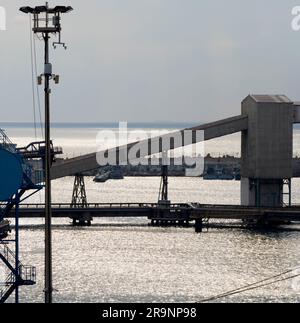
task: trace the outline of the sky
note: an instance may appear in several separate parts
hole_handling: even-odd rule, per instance
[[[67,43],[68,49],[57,48],[50,53],[54,73],[60,74],[60,85],[51,84],[51,119],[56,122],[186,122],[199,123],[216,120],[240,114],[240,102],[249,94],[285,94],[293,100],[300,100],[299,82],[300,74],[300,33],[291,29],[292,8],[300,4],[300,0],[143,0],[57,0],[49,1],[50,5],[71,5],[75,10],[62,18],[62,40]],[[22,5],[43,5],[42,1],[0,0],[0,5],[6,10],[6,31],[0,31],[1,48],[0,53],[0,121],[5,122],[33,122],[29,17],[17,10]],[[43,52],[42,41],[36,40],[38,72],[42,73]],[[44,91],[40,86],[41,100]]]

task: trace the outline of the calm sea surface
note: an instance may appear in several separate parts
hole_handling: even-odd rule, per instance
[[[195,234],[193,228],[158,228],[148,227],[146,219],[134,219],[113,218],[96,220],[90,228],[72,228],[67,220],[54,220],[53,241],[55,302],[171,302],[175,301],[194,302],[268,277],[300,265],[300,229],[264,233],[238,229],[212,229],[201,234]],[[157,202],[160,178],[137,178],[129,177],[119,181],[109,181],[103,184],[94,183],[91,178],[86,178],[88,202]],[[236,181],[204,181],[198,178],[170,178],[170,197],[173,202],[189,202],[238,204],[240,183]],[[22,220],[21,241],[21,259],[23,263],[37,266],[38,282],[36,286],[21,288],[21,302],[43,302],[43,250],[44,236],[42,219],[36,220]],[[232,302],[279,302],[283,301],[300,302],[300,282],[294,280],[282,282],[220,300]],[[70,157],[94,151],[97,147],[95,139],[98,130],[94,128],[69,128],[54,128],[52,133],[56,145],[64,148],[65,156]],[[233,135],[205,143],[205,152],[218,156],[225,153],[239,155],[240,149],[240,136]],[[65,178],[53,181],[53,202],[70,202],[72,193],[73,178]],[[13,141],[21,145],[35,140],[33,129],[27,128],[10,128],[6,131]],[[292,182],[293,190],[293,203],[300,203],[300,181],[296,179]],[[295,131],[294,153],[300,155],[300,133]],[[43,192],[31,198],[29,202],[43,202]]]

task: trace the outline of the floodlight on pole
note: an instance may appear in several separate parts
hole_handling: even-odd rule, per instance
[[[60,76],[52,74],[52,66],[49,60],[49,40],[51,34],[56,35],[58,34],[58,42],[53,43],[54,49],[57,45],[61,45],[66,49],[65,43],[61,43],[61,14],[67,13],[73,10],[71,6],[58,6],[50,8],[47,2],[44,6],[28,7],[30,6],[21,7],[20,11],[24,13],[33,15],[33,27],[32,31],[36,34],[41,34],[45,43],[44,54],[44,73],[38,77],[38,84],[42,84],[43,79],[44,77],[45,107],[45,158],[44,162],[45,166],[45,291],[45,303],[52,303],[52,294],[53,290],[52,275],[52,230],[51,225],[52,221],[51,198],[51,166],[52,162],[50,130],[50,92],[51,94],[50,83],[51,78],[57,84]]]

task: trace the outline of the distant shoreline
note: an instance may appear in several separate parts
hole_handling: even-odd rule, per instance
[[[200,122],[195,123],[183,122],[152,122],[128,122],[128,128],[133,128],[138,129],[142,128],[145,129],[181,129],[194,126],[202,123]],[[119,128],[119,122],[98,122],[100,123],[94,122],[87,123],[73,122],[53,122],[51,125],[52,128]],[[34,123],[30,122],[0,122],[0,128],[29,128],[34,128]],[[40,127],[40,124],[38,122],[37,127]]]
[[[128,128],[131,129],[183,129],[188,128],[202,124],[207,123],[199,121],[194,123],[190,122],[128,122]],[[118,122],[64,122],[52,122],[51,125],[52,128],[61,129],[70,129],[75,128],[84,129],[100,129],[102,128],[117,129],[120,127]],[[6,129],[31,129],[35,128],[34,123],[30,122],[0,122],[0,128],[5,130]],[[295,124],[293,129],[300,129],[300,124]],[[40,123],[37,123],[36,127],[38,128],[40,127]]]

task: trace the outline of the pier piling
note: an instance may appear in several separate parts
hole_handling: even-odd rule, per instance
[[[199,218],[195,220],[195,232],[197,233],[201,233],[203,230],[203,222],[202,218]]]

